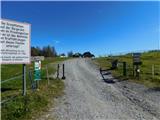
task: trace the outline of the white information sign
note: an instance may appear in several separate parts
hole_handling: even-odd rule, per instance
[[[35,70],[41,70],[41,61],[36,61],[35,64]]]
[[[0,20],[0,64],[29,64],[30,62],[31,51],[30,48],[30,31],[31,29],[30,24],[26,23],[23,23],[9,20],[1,19]]]

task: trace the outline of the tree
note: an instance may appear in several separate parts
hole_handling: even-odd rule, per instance
[[[83,57],[96,57],[94,55],[89,52],[84,52],[83,55]]]
[[[65,53],[61,53],[60,56],[61,57],[65,57],[66,56]]]
[[[68,57],[73,57],[73,52],[71,51],[69,52],[68,53]]]
[[[42,49],[37,46],[36,48],[37,54],[37,56],[42,56],[41,50]]]
[[[81,57],[83,55],[80,53],[76,53],[72,56],[75,57]]]
[[[31,47],[31,56],[38,56],[38,51],[35,47]]]
[[[54,46],[52,48],[53,56],[56,57],[57,55],[57,53]]]
[[[50,46],[49,44],[48,46],[44,46],[42,49],[38,47],[31,47],[31,55],[34,56],[39,56],[52,57],[56,57],[57,55],[55,48]]]
[[[50,46],[49,44],[48,46],[44,47],[43,48],[42,52],[43,50],[43,56],[48,57],[56,57],[57,55],[55,48]]]

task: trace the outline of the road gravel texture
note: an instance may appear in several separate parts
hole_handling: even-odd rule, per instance
[[[86,59],[80,58],[78,59],[74,59],[68,60],[64,62],[65,66],[65,73],[66,79],[64,80],[65,84],[65,93],[63,97],[56,99],[56,107],[51,107],[47,114],[42,117],[42,119],[48,119],[48,120],[53,118],[57,120],[160,120],[160,90],[152,89],[147,88],[141,85],[127,81],[121,81],[114,79],[108,71],[103,72],[104,80],[101,75],[98,67],[93,63],[91,59]],[[115,82],[108,83],[104,81],[111,80]]]

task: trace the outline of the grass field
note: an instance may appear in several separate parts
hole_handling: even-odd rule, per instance
[[[50,74],[54,74],[56,70],[55,66],[54,65],[55,63],[63,61],[67,59],[68,58],[48,58],[41,62],[43,63],[42,64],[41,76],[42,80],[39,81],[39,83],[38,90],[34,91],[31,88],[31,82],[29,79],[29,69],[33,70],[34,66],[34,64],[27,65],[27,94],[24,98],[22,95],[22,76],[13,80],[8,81],[3,83],[3,81],[13,77],[18,76],[22,74],[22,65],[2,65],[1,68],[1,81],[2,79],[1,88],[1,101],[12,99],[2,104],[1,114],[2,118],[2,120],[27,120],[37,116],[40,115],[43,110],[45,110],[52,100],[55,97],[59,96],[63,94],[64,85],[62,81],[56,79],[50,78],[50,83],[48,86],[46,67],[47,64],[48,68],[48,73]],[[32,80],[33,78],[33,71],[32,73]]]
[[[148,52],[142,53],[141,57],[142,65],[140,67],[140,76],[139,81],[137,78],[133,77],[133,59],[132,54],[121,55],[117,56],[107,57],[102,57],[98,58],[95,60],[98,65],[104,69],[109,69],[111,66],[111,61],[117,59],[118,59],[119,62],[125,62],[127,63],[127,76],[123,76],[123,71],[122,64],[120,63],[118,65],[118,69],[112,70],[112,72],[113,76],[122,80],[132,80],[132,81],[140,83],[145,85],[149,87],[160,87],[160,52],[156,51],[152,51]],[[153,70],[152,68],[154,64],[154,76],[153,74]]]

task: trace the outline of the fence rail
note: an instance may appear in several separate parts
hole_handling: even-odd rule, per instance
[[[27,74],[29,85],[28,83],[29,90],[31,88],[32,90],[33,85],[33,81],[35,81],[30,79],[33,79],[34,73],[33,75],[34,72],[33,67],[30,69],[31,68],[27,69],[26,75]],[[18,78],[22,78],[23,76],[23,74],[18,74],[20,75],[17,75],[8,79],[3,80],[2,79],[0,83],[2,84],[6,84],[5,83],[17,80]],[[16,95],[8,97],[6,99],[4,98],[5,99],[1,101],[1,104],[3,104],[7,102],[16,98],[18,96]],[[48,69],[49,65],[48,63],[47,65],[46,65],[42,68],[40,69],[42,70],[46,70],[47,73],[49,71],[45,69]],[[48,79],[48,74],[47,77]],[[3,94],[2,92],[1,94]],[[1,87],[2,89],[2,86]]]
[[[5,80],[3,80],[1,82],[1,84],[9,81],[14,80],[23,76],[24,75],[19,75]]]
[[[148,65],[144,67],[145,66],[140,66],[140,74],[142,78],[147,79],[151,79],[149,78],[156,79],[160,79],[160,65],[156,65],[155,64],[151,65]],[[126,68],[127,72],[127,76],[133,76],[133,65],[129,64],[127,64]],[[123,65],[122,64],[118,64],[118,67],[117,72],[121,75],[123,75]]]
[[[18,96],[13,96],[5,100],[0,101],[2,102],[0,103],[3,104],[7,102],[16,98]]]

